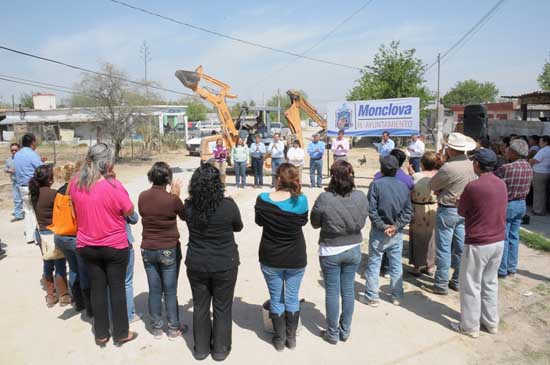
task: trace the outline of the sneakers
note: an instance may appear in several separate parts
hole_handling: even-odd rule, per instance
[[[459,288],[458,284],[454,283],[456,282],[450,281],[449,280],[448,288],[456,292],[459,292]]]
[[[451,328],[455,331],[459,333],[475,339],[479,337],[479,331],[467,331],[462,328],[460,324],[460,322],[451,322],[450,325]]]
[[[332,345],[336,345],[338,341],[331,338],[326,330],[322,330],[320,334],[320,337],[326,342]],[[346,339],[347,341],[347,338]]]
[[[498,334],[498,326],[493,327],[484,324],[482,325],[488,333],[493,334]]]
[[[370,299],[365,295],[367,294],[363,292],[358,294],[358,298],[361,303],[365,304],[374,308],[378,307],[379,305],[379,300],[377,299]]]
[[[183,334],[187,332],[188,327],[186,325],[182,325],[180,328],[176,329],[168,329],[168,339],[174,341],[172,340],[176,340],[178,338],[182,337]]]
[[[155,339],[161,339],[163,336],[163,332],[162,328],[153,328],[152,330],[152,334]]]
[[[398,299],[394,298],[392,301],[392,304],[396,306],[400,306],[401,305],[401,301]]]

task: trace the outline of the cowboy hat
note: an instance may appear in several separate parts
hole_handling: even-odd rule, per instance
[[[476,149],[476,142],[471,138],[460,133],[454,132],[449,135],[448,140],[446,144],[448,147],[458,151],[468,151]]]

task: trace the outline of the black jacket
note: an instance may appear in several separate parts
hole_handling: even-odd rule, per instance
[[[256,200],[255,211],[255,223],[263,227],[263,231],[259,249],[259,261],[264,265],[275,268],[285,268],[289,269],[304,268],[307,264],[306,247],[302,227],[308,223],[308,210],[303,213],[298,213],[285,210],[278,206],[261,198],[261,194]]]

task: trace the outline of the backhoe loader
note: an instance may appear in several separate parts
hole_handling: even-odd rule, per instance
[[[293,90],[288,90],[287,93],[290,99],[291,103],[290,107],[285,111],[284,115],[288,123],[288,126],[295,137],[300,143],[302,148],[304,147],[304,143],[301,124],[300,111],[304,112],[323,129],[319,132],[322,134],[326,133],[327,123],[325,119],[321,117],[314,107],[304,98],[299,91]]]

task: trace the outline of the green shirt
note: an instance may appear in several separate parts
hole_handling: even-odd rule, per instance
[[[248,147],[244,146],[237,146],[232,149],[231,154],[232,158],[234,162],[244,162],[248,161],[249,155],[249,151]]]

